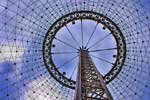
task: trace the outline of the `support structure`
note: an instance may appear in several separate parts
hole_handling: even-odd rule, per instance
[[[84,48],[81,48],[80,51],[80,56],[78,68],[77,82],[76,87],[75,96],[74,100],[113,100],[113,99],[110,93],[107,88],[103,78],[99,71],[97,69],[94,63],[88,53],[88,50]]]

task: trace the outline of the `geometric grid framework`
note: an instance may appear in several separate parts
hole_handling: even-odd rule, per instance
[[[28,100],[34,100],[32,99],[41,100],[72,100],[73,98],[74,90],[65,87],[60,84],[51,76],[49,74],[45,68],[42,57],[42,45],[44,38],[45,34],[49,28],[53,23],[64,15],[72,12],[85,10],[97,12],[102,14],[112,20],[119,28],[123,34],[126,42],[126,59],[121,71],[114,80],[110,82],[107,86],[114,100],[148,100],[150,97],[150,60],[149,62],[150,54],[150,17],[149,7],[150,1],[148,0],[81,0],[31,0],[33,1],[25,0],[0,0],[0,100],[22,100],[20,99]]]
[[[66,86],[73,89],[75,88],[75,81],[71,80],[66,77],[60,72],[59,72],[57,68],[58,68],[54,62],[52,57],[53,53],[51,49],[52,49],[54,45],[53,42],[54,39],[59,40],[59,41],[64,43],[65,40],[62,40],[61,37],[58,37],[57,39],[56,35],[61,28],[65,26],[67,26],[68,23],[72,22],[72,23],[80,19],[85,20],[89,19],[90,20],[97,21],[95,22],[100,23],[104,25],[104,27],[109,28],[107,29],[111,31],[110,32],[109,34],[104,37],[106,37],[111,34],[115,38],[116,44],[117,54],[114,56],[116,56],[116,60],[115,63],[112,64],[112,68],[104,77],[105,82],[108,83],[114,79],[120,71],[125,60],[126,50],[125,41],[123,36],[120,30],[116,25],[116,24],[106,17],[98,13],[87,11],[77,11],[79,12],[75,12],[67,14],[56,21],[49,29],[45,36],[45,38],[43,44],[43,57],[45,65],[50,74],[59,82],[65,86]],[[86,47],[90,53],[91,50],[87,48],[91,48],[91,45],[90,47]],[[72,44],[68,44],[69,46]],[[78,50],[79,52],[79,48],[77,48]],[[99,42],[100,40],[96,41]],[[96,49],[95,52],[97,51]]]
[[[107,88],[102,76],[97,69],[88,53],[88,50],[84,48],[81,48],[80,53],[80,58],[78,68],[77,81],[77,85],[74,98],[76,98],[73,100],[113,100],[113,99]]]

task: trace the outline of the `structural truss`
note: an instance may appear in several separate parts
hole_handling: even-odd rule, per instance
[[[115,42],[116,44],[118,40],[121,44],[119,46],[123,47],[122,52],[120,48],[120,54],[117,48],[113,57],[118,61],[118,67],[112,71],[111,70],[103,76],[106,82],[106,86],[114,100],[149,100],[150,96],[150,28],[150,0],[0,0],[0,100],[73,100],[74,98],[76,81],[71,78],[67,76],[68,73],[63,72],[65,68],[68,69],[73,67],[64,67],[57,66],[58,64],[53,61],[54,57],[49,55],[55,55],[56,52],[51,52],[52,48],[57,48],[59,44],[50,44],[51,39],[55,40],[60,41],[54,31],[50,38],[49,32],[53,32],[50,28],[58,29],[63,27],[57,27],[56,23],[61,19],[75,12],[84,12],[86,11],[95,13],[109,19],[109,22],[113,22],[115,26],[119,29],[119,34],[122,34],[120,39],[118,36]],[[88,54],[92,57],[108,63],[113,66],[115,62],[112,63],[97,56],[91,56],[91,53]],[[68,21],[75,25],[79,22],[83,22],[85,20],[77,19],[77,21]],[[70,42],[66,39],[61,39],[61,42],[68,43],[72,45],[74,42]],[[109,27],[104,27],[105,32]],[[102,35],[98,35],[94,37],[98,37]],[[109,77],[107,81],[106,76]],[[83,26],[87,24],[82,24]],[[115,48],[119,47],[117,45]],[[74,57],[80,55],[75,55]],[[97,60],[94,59],[93,62]],[[107,24],[103,25],[107,26]],[[64,56],[66,59],[68,58]],[[47,47],[52,46],[49,48]]]
[[[78,66],[77,83],[74,100],[113,100],[113,99],[109,91],[106,86],[106,84],[104,80],[102,75],[100,74],[92,60],[88,53],[88,50],[83,48],[81,48],[80,53],[79,65]]]

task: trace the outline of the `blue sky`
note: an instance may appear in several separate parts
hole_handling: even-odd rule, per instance
[[[95,31],[93,35],[88,44],[87,48],[91,47],[90,48],[89,50],[97,50],[102,49],[115,48],[116,46],[116,42],[113,36],[111,35],[109,36],[101,42],[95,43],[100,40],[104,37],[110,33],[110,31],[106,28],[104,31],[103,27],[104,27],[103,25],[99,23],[95,30],[95,26],[96,26],[97,22],[96,21],[88,20],[84,20],[82,21],[83,27],[83,41],[84,46],[86,45],[93,31],[96,30]],[[81,24],[81,20],[76,20],[75,23],[76,24],[68,23],[66,29],[65,25],[62,29],[60,29],[56,35],[56,38],[58,38],[71,45],[79,49],[79,46],[82,47]],[[73,72],[73,71],[76,66],[76,71],[77,69],[78,64],[79,60],[77,56],[75,59],[66,64],[60,68],[60,72],[66,72],[68,78],[73,74],[73,80],[76,80],[76,73],[78,72]],[[63,64],[79,54],[80,53],[72,53],[68,54],[57,54],[53,55],[53,59],[54,61],[56,66],[59,66]],[[53,44],[55,44],[55,48],[52,49],[52,52],[78,52],[77,50],[57,40],[54,40]],[[108,50],[105,51],[97,52],[90,53],[90,54],[104,59],[113,63],[115,62],[115,58],[113,58],[113,55],[116,55],[117,51],[115,50],[106,51]],[[92,58],[98,69],[103,75],[107,74],[110,70],[112,66],[112,65],[106,62],[100,60],[96,58],[92,57]],[[73,35],[75,39],[74,41],[67,29],[67,28],[68,28]],[[92,45],[96,43],[96,45],[92,46]],[[78,43],[75,42],[76,39]]]
[[[51,0],[19,0],[0,0],[0,100],[9,100],[13,99],[24,100],[28,100],[24,96],[29,89],[31,93],[34,86],[40,87],[40,82],[45,82],[46,84],[50,77],[43,63],[42,57],[41,48],[41,44],[43,41],[44,36],[48,29],[55,19],[59,18],[62,14],[58,14],[53,10],[57,9],[56,4],[54,8],[50,5],[57,3],[59,6],[63,3],[67,4],[68,3],[78,2],[78,8],[83,5],[84,5],[81,0],[69,0],[71,1],[59,0]],[[133,51],[136,47],[145,52],[141,54],[138,50],[134,55],[139,57],[133,57],[131,53],[128,53],[127,57],[131,58],[124,64],[127,64],[119,75],[114,81],[115,85],[109,84],[108,87],[112,92],[115,98],[123,99],[124,95],[128,94],[135,97],[133,100],[141,99],[142,100],[149,100],[150,96],[150,85],[149,72],[150,74],[149,61],[149,37],[150,21],[144,17],[150,18],[150,0],[107,0],[97,3],[99,0],[94,0],[95,4],[101,4],[108,6],[97,11],[106,14],[111,18],[115,18],[112,20],[120,25],[119,26],[124,33],[125,36],[129,36],[126,39],[128,43],[133,42],[133,41],[138,42],[136,45],[128,45],[127,49],[134,46]],[[77,47],[76,43],[72,39],[65,27],[60,30],[56,36],[65,41],[76,47]],[[84,42],[86,42],[90,35],[96,23],[93,21],[89,21],[87,20],[83,22],[84,26]],[[98,69],[103,75],[107,73],[112,66],[109,64],[94,58],[92,58]],[[73,70],[77,65],[79,59],[76,59],[62,67],[62,70],[60,67],[60,72],[66,72],[66,76],[68,77],[72,74]],[[98,44],[94,47],[90,49],[92,50],[113,47],[115,43],[113,38],[110,35],[109,38],[105,39],[102,43]],[[68,24],[68,27],[81,45],[80,21],[77,21],[75,25]],[[99,24],[99,25],[89,44],[89,47],[94,42],[100,38],[104,37],[109,32],[102,29],[103,26]],[[57,67],[76,55],[74,54],[68,54],[66,55],[57,55],[53,56],[54,61]],[[106,52],[92,53],[92,54],[108,60],[114,62],[114,58],[111,56],[117,52],[110,51]],[[55,40],[53,43],[57,45],[52,51],[75,51],[75,50]],[[98,8],[94,8],[90,5],[94,4],[91,0],[86,3],[88,5],[87,9],[100,9],[100,6],[95,6]],[[56,82],[58,88],[61,87],[55,80],[50,80],[52,81],[48,83],[54,85]],[[138,30],[141,34],[130,36],[129,33],[136,34]],[[107,4],[111,3],[114,2],[114,8]],[[75,80],[76,76],[76,72],[75,71],[72,78]],[[134,95],[134,90],[139,92],[137,96]],[[133,79],[137,77],[138,82],[133,82]],[[75,8],[70,8],[70,10],[74,10],[77,7],[70,5]],[[126,6],[124,10],[120,10],[122,6]],[[121,96],[118,91],[125,93]],[[134,10],[139,9],[139,11],[137,14]],[[138,59],[138,61],[134,62],[133,58]],[[45,97],[44,93],[39,100]],[[62,11],[69,12],[69,10],[64,10],[65,6]],[[130,20],[127,19],[127,16],[131,16]],[[131,100],[131,97],[129,97],[125,100]],[[145,40],[144,44],[141,43],[142,40]],[[56,16],[52,17],[51,12]],[[135,21],[139,24],[134,25]],[[51,86],[47,89],[49,89],[55,86]],[[127,89],[126,85],[130,84]],[[48,6],[49,10],[45,10]],[[110,13],[108,13],[108,9],[110,9]],[[126,24],[130,26],[126,28]],[[143,58],[144,62],[140,62]],[[43,76],[47,78],[39,78]],[[117,85],[120,88],[116,89]],[[123,22],[119,23],[121,19]],[[128,73],[128,77],[122,75],[127,75]],[[44,16],[43,20],[41,16]],[[37,53],[36,50],[40,50]],[[133,61],[135,65],[132,65]],[[121,83],[122,80],[125,83]],[[119,15],[114,15],[117,13]],[[49,1],[49,3],[45,2]],[[138,39],[134,39],[138,37]],[[43,7],[42,2],[44,5]],[[42,88],[45,89],[46,87]]]

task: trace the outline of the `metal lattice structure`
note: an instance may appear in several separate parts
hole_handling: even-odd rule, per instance
[[[88,53],[88,50],[83,48],[81,48],[80,52],[80,56],[78,69],[77,84],[75,95],[75,99],[73,100],[113,100],[113,99],[106,86],[106,82],[105,84],[103,77],[99,72],[96,67]]]
[[[150,11],[150,0],[0,0],[0,100],[74,100],[75,89],[67,86],[75,87],[75,81],[71,79],[69,83],[63,80],[61,83],[59,77],[58,73],[54,74],[51,74],[47,67],[51,68],[52,64],[48,63],[48,67],[46,65],[44,61],[44,56],[50,58],[51,56],[47,52],[53,53],[52,49],[50,48],[48,52],[44,51],[47,56],[43,55],[43,48],[46,35],[51,27],[60,19],[69,14],[76,12],[85,11],[94,12],[104,16],[105,17],[110,19],[119,29],[124,38],[126,48],[124,61],[121,66],[119,71],[114,78],[108,78],[112,80],[106,84],[106,85],[114,100],[149,100],[150,96],[150,52]],[[65,76],[61,70],[56,67],[57,71],[54,66],[50,69],[54,72],[59,71],[62,79],[70,79],[70,77]],[[57,48],[58,44],[52,45],[50,46]],[[96,61],[95,57],[94,57],[89,54],[95,62]],[[65,38],[61,40],[67,42],[69,41]],[[99,38],[102,34],[94,36]],[[94,62],[99,69],[98,63]],[[68,69],[71,67],[63,68],[64,70]],[[49,36],[49,38],[53,38],[55,41],[54,37]],[[69,43],[75,46],[75,43]],[[53,56],[53,60],[55,54],[50,54]],[[96,58],[100,58],[99,54]],[[100,48],[100,45],[95,46]],[[68,48],[63,49],[68,51]],[[103,31],[102,33],[108,33]],[[57,76],[58,77],[54,77],[53,75]],[[75,24],[79,22],[75,22],[74,26]],[[105,55],[108,53],[106,51]]]

